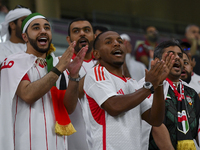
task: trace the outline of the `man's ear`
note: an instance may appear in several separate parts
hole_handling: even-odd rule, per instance
[[[101,58],[100,55],[99,50],[95,50],[94,49],[93,54],[96,60],[99,60]]]
[[[26,44],[28,42],[28,38],[26,33],[22,33],[22,37]]]
[[[72,43],[69,35],[68,37],[67,35],[66,39],[69,45]]]
[[[10,22],[9,25],[12,30],[14,30],[16,28],[16,24],[14,22]]]

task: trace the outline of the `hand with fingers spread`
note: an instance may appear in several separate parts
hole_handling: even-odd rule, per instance
[[[77,78],[79,75],[79,71],[81,67],[83,61],[86,53],[88,49],[88,45],[84,46],[86,47],[82,47],[82,49],[78,52],[76,56],[73,60],[74,61],[70,62],[67,68],[70,73],[70,76],[73,78]]]
[[[162,61],[154,60],[150,63],[152,63],[151,68],[148,72],[147,68],[145,71],[146,72],[145,79],[146,82],[151,82],[153,85],[154,89],[156,89],[160,83],[160,76],[162,72],[163,72],[166,67],[165,63],[162,59]]]
[[[67,69],[68,66],[71,61],[72,55],[73,57],[74,49],[74,48],[76,44],[75,40],[74,42],[72,42],[64,53],[63,53],[62,57],[59,58],[59,62],[58,63],[56,66],[57,69],[61,72],[62,72]]]
[[[164,55],[164,56],[162,60],[165,62],[166,68],[165,66],[164,70],[160,75],[160,84],[162,84],[162,83],[167,77],[174,64],[175,61],[173,53],[168,53],[170,54],[167,53],[165,54]]]

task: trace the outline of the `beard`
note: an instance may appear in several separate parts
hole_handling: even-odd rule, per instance
[[[156,35],[152,35],[154,36],[150,36],[148,37],[149,41],[153,42],[157,42],[158,40],[158,36]]]
[[[94,40],[93,40],[89,42],[89,40],[83,37],[81,37],[77,42],[75,48],[74,46],[74,50],[75,50],[77,54],[81,49],[81,48],[87,46],[85,45],[81,47],[79,47],[80,41],[84,39],[88,44],[88,49],[86,53],[87,54],[91,52],[93,47],[93,44]],[[72,40],[71,41],[72,43]]]
[[[187,76],[187,78],[185,79],[181,79],[184,81],[189,84],[191,80],[191,74],[193,73],[186,72]]]
[[[52,40],[53,39],[51,39],[47,48],[39,48],[37,44],[37,37],[36,40],[32,39],[27,35],[28,37],[28,39],[33,48],[37,51],[41,53],[47,53],[49,51]]]
[[[16,34],[15,32],[17,38],[21,39],[22,40],[23,40],[22,36],[22,32],[20,27],[18,26],[17,26],[16,30]]]

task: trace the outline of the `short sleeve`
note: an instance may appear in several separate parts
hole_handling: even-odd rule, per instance
[[[90,72],[89,71],[86,75],[84,83],[84,90],[86,94],[97,102],[100,107],[108,98],[109,98],[115,95],[119,95],[116,92],[116,90],[113,81],[109,78],[111,78],[109,74],[105,68],[101,66],[96,66],[98,67],[94,67]]]

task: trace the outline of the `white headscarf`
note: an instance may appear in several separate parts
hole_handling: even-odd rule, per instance
[[[32,13],[29,9],[25,8],[16,8],[16,9],[9,11],[5,18],[5,20],[2,24],[1,22],[1,26],[2,26],[0,34],[2,38],[4,35],[8,35],[7,36],[6,40],[9,40],[10,37],[8,29],[9,23],[24,16],[27,16],[31,14]]]

